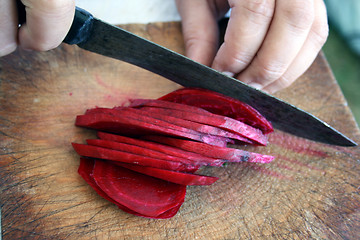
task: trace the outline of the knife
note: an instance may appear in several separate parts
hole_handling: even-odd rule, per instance
[[[155,73],[173,81],[185,87],[195,87],[208,89],[234,98],[249,104],[259,111],[263,115],[278,129],[300,137],[329,144],[344,146],[357,146],[355,142],[326,123],[314,116],[292,105],[259,90],[253,88],[237,80],[196,62],[184,56],[131,33],[125,30],[102,21],[83,9],[76,7],[74,19],[73,23],[64,41],[66,44],[75,44],[83,49],[109,57],[124,61]]]

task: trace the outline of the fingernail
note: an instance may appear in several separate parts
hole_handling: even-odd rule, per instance
[[[246,84],[256,89],[261,90],[263,86],[260,84],[253,82],[248,83]]]
[[[22,48],[24,51],[29,52],[33,52],[35,50],[28,48]]]
[[[221,73],[224,73],[222,74],[229,76],[230,77],[234,77],[235,74],[231,72],[225,71]]]
[[[28,51],[26,52],[30,52],[34,51],[34,50],[27,46],[22,46],[24,45],[20,46],[21,50]]]

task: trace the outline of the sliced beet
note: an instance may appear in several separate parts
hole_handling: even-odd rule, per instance
[[[168,161],[178,162],[182,163],[186,165],[190,165],[194,166],[194,169],[191,169],[196,171],[199,166],[195,164],[191,161],[187,159],[177,157],[169,155],[159,152],[146,148],[133,145],[129,144],[116,142],[114,141],[98,139],[88,139],[87,142],[88,145],[101,147],[109,149],[121,151],[152,158],[160,159]]]
[[[152,167],[165,169],[177,171],[192,171],[197,168],[196,166],[188,165],[178,162],[168,161],[160,159],[152,158],[126,152],[109,149],[95,146],[86,145],[84,144],[72,143],[73,147],[77,153],[81,156],[114,161],[129,163]]]
[[[267,145],[267,139],[265,135],[260,130],[250,126],[240,121],[228,117],[215,114],[205,111],[206,110],[190,112],[190,111],[179,110],[179,108],[176,104],[164,101],[161,103],[162,107],[141,107],[153,113],[168,115],[179,118],[199,123],[213,126],[224,129],[228,131],[233,132],[237,134],[261,145]],[[178,105],[183,105],[182,103]],[[142,105],[146,105],[145,103]]]
[[[249,105],[236,99],[229,97],[219,93],[204,89],[192,88],[183,88],[172,92],[160,98],[162,100],[185,104],[198,107],[205,109],[210,112],[221,115],[227,116],[238,120],[260,129],[266,134],[274,131],[271,123],[255,109]]]
[[[159,99],[132,99],[131,98],[129,107],[142,107],[146,106],[151,107],[165,108],[174,109],[176,110],[188,112],[202,114],[207,114],[212,113],[208,111],[199,107],[189,105],[175,102],[171,102],[173,103],[171,104],[168,103],[172,101],[161,100],[161,98]]]
[[[90,159],[80,158],[80,164],[78,170],[79,175],[96,191],[99,195],[107,200],[116,204],[118,204],[117,203],[101,190],[101,189],[95,182],[92,175],[93,173],[93,168],[96,160],[92,159]]]
[[[86,115],[97,114],[109,114],[117,118],[125,118],[136,119],[136,120],[156,125],[161,126],[183,132],[196,135],[199,135],[199,132],[170,123],[153,117],[148,114],[142,112],[137,109],[132,108],[119,108],[115,109],[105,108],[101,108],[97,107],[97,108],[88,109],[86,112]],[[119,109],[123,110],[119,112]]]
[[[111,199],[133,211],[145,216],[156,217],[178,206],[183,203],[186,193],[186,186],[169,182],[129,170],[125,168],[101,161],[96,161],[93,171],[93,176],[96,183]]]
[[[260,154],[246,151],[234,148],[224,147],[211,146],[206,144],[201,143],[192,141],[160,136],[144,136],[145,139],[165,144],[185,150],[198,153],[210,157],[217,158],[226,160],[232,162],[248,162],[267,163],[271,162],[274,158],[273,156],[265,155]]]
[[[130,144],[137,146],[139,146],[156,151],[161,152],[165,154],[182,158],[187,159],[192,162],[196,165],[205,166],[207,165],[212,166],[221,166],[224,162],[223,160],[207,157],[202,155],[166,145],[144,140],[132,138],[115,134],[108,133],[102,132],[97,132],[97,136],[101,139],[113,141]]]
[[[94,180],[93,175],[93,171],[94,165],[96,160],[92,159],[90,159],[80,158],[80,164],[78,170],[79,175],[103,198],[115,204],[121,209],[126,212],[137,215],[137,213],[118,203],[111,198],[98,186]]]
[[[88,109],[85,114],[102,113],[109,114],[113,116],[122,118],[126,117],[149,123],[168,128],[174,130],[182,132],[186,134],[195,135],[195,138],[189,138],[198,141],[202,141],[214,145],[219,145],[218,141],[222,145],[227,142],[233,142],[226,135],[223,130],[222,134],[217,133],[222,129],[217,129],[212,126],[205,131],[199,131],[200,129],[195,129],[195,127],[190,124],[185,122],[187,120],[175,118],[171,116],[166,116],[155,114],[149,113],[145,111],[138,109],[126,107],[116,107],[112,109],[108,108],[98,108]],[[213,130],[213,133],[210,133],[210,130]],[[236,136],[232,135],[230,136],[236,138]],[[199,125],[203,125],[205,124],[197,124]],[[187,121],[191,123],[193,122]],[[197,139],[200,138],[200,140]]]
[[[205,134],[200,133],[189,129],[187,131],[183,131],[169,127],[168,123],[161,125],[155,124],[151,120],[147,121],[142,121],[133,117],[129,117],[125,114],[122,116],[115,116],[111,114],[105,113],[94,113],[90,114],[80,115],[76,117],[76,126],[84,127],[108,132],[117,133],[134,136],[138,135],[155,134],[176,136],[204,142],[212,145],[221,146],[225,146],[228,141],[221,137]]]
[[[110,197],[98,186],[93,177],[93,168],[96,160],[92,159],[90,159],[80,158],[80,164],[78,170],[79,175],[97,192],[100,196],[116,205],[122,210],[125,212],[135,215],[143,217],[160,219],[164,219],[173,217],[178,211],[182,204],[183,203],[180,203],[176,206],[161,214],[155,217],[150,217],[136,212],[132,210],[117,202]],[[110,163],[105,163],[108,164],[112,164]]]
[[[236,133],[227,131],[227,130],[213,126],[184,119],[171,115],[162,112],[157,108],[148,108],[144,107],[137,110],[143,115],[150,116],[154,118],[168,122],[172,124],[178,125],[178,126],[194,130],[198,132],[218,136],[223,137],[228,140],[228,138],[244,142],[251,143],[248,139]],[[116,107],[115,109],[119,111],[126,111],[129,109],[125,107]]]
[[[184,185],[210,185],[219,179],[217,177],[198,175],[196,174],[180,172],[162,169],[141,166],[132,164],[117,163],[115,164],[132,170],[143,174],[157,178],[174,183]]]
[[[258,112],[250,106],[242,102],[208,90],[192,88],[186,88],[175,91],[156,100],[136,99],[131,102],[130,107],[100,108],[88,109],[84,115],[77,116],[76,125],[101,131],[97,133],[100,139],[91,139],[87,140],[88,145],[73,143],[73,147],[81,157],[78,172],[100,196],[115,204],[124,211],[135,215],[150,218],[169,218],[174,216],[179,210],[184,201],[187,185],[209,185],[217,181],[217,177],[199,175],[194,173],[201,166],[220,166],[225,162],[246,162],[267,163],[272,161],[274,157],[227,147],[227,143],[237,143],[242,142],[257,145],[267,145],[266,134],[273,131],[271,124]]]

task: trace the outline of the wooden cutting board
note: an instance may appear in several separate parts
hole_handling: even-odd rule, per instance
[[[88,108],[98,106],[111,107],[123,104],[129,98],[156,98],[180,87],[163,78],[128,64],[84,51],[75,46],[62,45],[58,49],[43,53],[19,51],[0,59],[0,174],[2,239],[250,239],[358,239],[360,230],[359,164],[360,154],[359,147],[346,148],[326,145],[305,140],[277,131],[270,135],[268,147],[248,148],[252,151],[274,155],[277,159],[269,164],[229,164],[225,167],[207,169],[206,173],[221,177],[213,186],[189,187],[185,202],[176,216],[166,220],[145,219],[125,213],[96,194],[77,173],[80,158],[72,149],[70,142],[84,142],[86,138],[94,137],[94,132],[75,127],[74,122],[76,115],[81,114]],[[323,55],[320,54],[310,69],[291,87],[277,94],[277,96],[318,116],[359,143],[360,134],[352,115]],[[181,53],[185,52],[179,23],[159,23],[146,25],[125,25],[126,29]]]

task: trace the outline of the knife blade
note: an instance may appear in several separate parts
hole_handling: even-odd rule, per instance
[[[78,45],[80,48],[109,57],[124,61],[155,73],[175,82],[185,87],[194,87],[203,88],[218,92],[242,101],[252,106],[272,122],[275,128],[297,136],[324,143],[343,146],[357,146],[355,142],[326,123],[313,115],[268,94],[253,88],[237,80],[196,62],[184,56],[124,30],[95,18],[88,12],[83,9],[77,7],[73,23],[64,41],[65,43]]]

